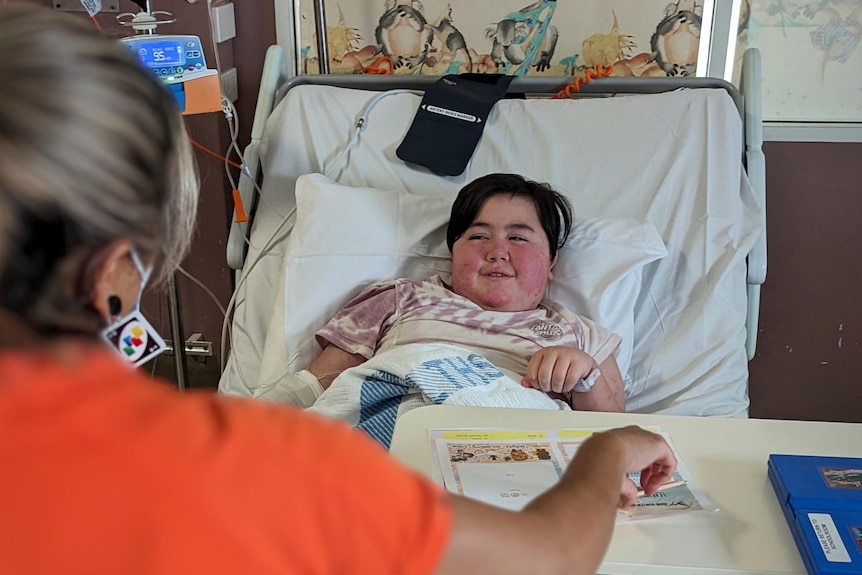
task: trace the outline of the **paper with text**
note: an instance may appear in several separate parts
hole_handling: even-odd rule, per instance
[[[600,429],[529,430],[482,429],[430,429],[432,453],[432,478],[451,492],[506,509],[519,510],[537,496],[555,484],[574,457],[579,446],[589,437]],[[696,487],[677,452],[678,468],[674,476],[663,489],[651,496],[641,496],[629,509],[620,512],[619,519],[624,521],[691,511],[716,511],[717,509],[703,492]],[[628,475],[640,490],[639,472]],[[657,428],[648,429],[661,434],[670,439]]]

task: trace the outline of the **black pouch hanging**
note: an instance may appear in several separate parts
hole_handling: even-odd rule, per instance
[[[397,157],[404,161],[424,166],[436,173],[452,176],[460,175],[466,167],[482,134],[489,114],[495,103],[505,95],[514,76],[486,74],[444,75],[426,91],[408,132],[396,151]]]

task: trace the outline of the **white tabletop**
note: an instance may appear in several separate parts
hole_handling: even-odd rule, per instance
[[[719,508],[717,512],[692,513],[618,524],[600,573],[611,575],[719,574],[752,575],[805,575],[806,571],[767,476],[767,458],[770,453],[806,454],[862,457],[862,424],[600,413],[444,406],[428,406],[407,412],[398,419],[390,450],[393,455],[412,468],[430,475],[429,429],[457,428],[462,429],[497,427],[525,429],[600,428],[632,424],[658,426],[669,435],[695,482]]]

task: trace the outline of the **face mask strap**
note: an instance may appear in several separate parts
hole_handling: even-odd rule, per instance
[[[165,342],[140,312],[141,297],[152,272],[152,268],[146,268],[137,252],[133,247],[130,252],[130,256],[141,277],[140,290],[133,311],[129,314],[115,321],[100,333],[100,337],[106,344],[135,365],[139,366],[162,353],[166,348]]]
[[[132,261],[140,275],[141,279],[140,290],[133,310],[139,311],[140,307],[141,298],[144,290],[152,274],[152,268],[145,267],[142,260],[133,246],[130,251],[130,256]]]

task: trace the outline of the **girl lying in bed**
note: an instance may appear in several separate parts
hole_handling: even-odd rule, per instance
[[[476,353],[464,356],[463,362],[476,366],[467,377],[476,380],[495,368],[524,387],[539,390],[577,410],[625,411],[622,378],[614,356],[621,338],[604,328],[545,298],[558,253],[570,234],[573,216],[569,200],[548,186],[510,174],[490,174],[465,185],[454,202],[447,231],[447,243],[452,255],[451,286],[436,275],[425,279],[399,279],[373,283],[342,308],[316,335],[323,351],[301,375],[318,394],[327,389],[340,374],[400,347],[445,342]],[[448,381],[452,372],[462,371],[455,363],[437,358],[434,369]],[[413,383],[424,378],[413,373]]]

